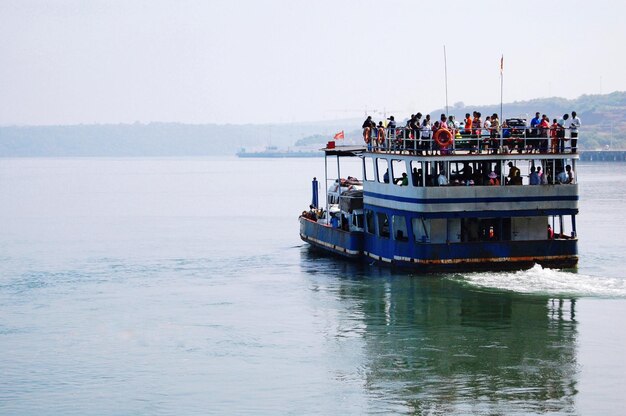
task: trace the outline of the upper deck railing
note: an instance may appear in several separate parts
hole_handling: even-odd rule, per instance
[[[512,153],[565,154],[577,154],[577,131],[569,128],[546,128],[521,126],[515,127],[481,128],[440,128],[436,130],[424,129],[414,129],[406,127],[386,128],[364,128],[363,135],[368,150],[377,152],[424,155],[476,154],[508,154]]]

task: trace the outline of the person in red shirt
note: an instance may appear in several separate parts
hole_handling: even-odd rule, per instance
[[[559,126],[558,125],[557,119],[553,119],[553,123],[550,127],[551,149],[551,153],[557,153],[558,146],[558,142],[557,131]]]

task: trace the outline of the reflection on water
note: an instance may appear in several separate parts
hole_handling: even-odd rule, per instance
[[[362,337],[365,361],[363,371],[367,390],[375,408],[383,407],[380,411],[401,411],[413,413],[512,413],[546,412],[573,413],[577,379],[575,300],[534,295],[526,295],[469,287],[456,280],[420,276],[398,275],[383,269],[363,267],[356,264],[320,257],[312,251],[304,249],[302,265],[305,272],[315,275],[315,289],[334,293],[358,319],[353,322],[353,330]],[[329,276],[324,281],[319,275]]]

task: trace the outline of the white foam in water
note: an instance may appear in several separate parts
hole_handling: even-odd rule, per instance
[[[531,269],[514,272],[496,272],[472,273],[460,276],[460,278],[476,286],[505,290],[522,293],[545,294],[556,294],[595,297],[626,297],[626,279],[619,278],[592,276],[544,268],[539,265],[535,265]]]

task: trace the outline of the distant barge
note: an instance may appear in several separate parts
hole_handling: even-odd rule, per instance
[[[275,146],[268,146],[262,151],[247,151],[243,148],[235,154],[239,157],[244,158],[299,158],[322,157],[323,153],[318,150],[312,151],[303,150],[299,151],[287,149],[288,150],[280,150]]]

